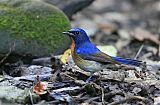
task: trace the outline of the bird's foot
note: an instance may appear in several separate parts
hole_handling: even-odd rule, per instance
[[[91,76],[84,82],[89,83],[91,82],[89,81],[93,81],[92,80],[93,75],[89,75]]]

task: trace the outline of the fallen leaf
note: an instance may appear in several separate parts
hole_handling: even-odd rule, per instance
[[[98,49],[103,52],[111,56],[117,56],[117,50],[114,46],[106,45],[104,46],[97,46]]]
[[[39,76],[37,76],[37,82],[35,86],[33,88],[33,92],[34,92],[38,95],[46,94],[48,92],[44,90],[48,89],[47,88],[48,84],[47,82],[41,82],[39,78]]]
[[[63,64],[66,64],[67,60],[66,62],[67,58],[71,55],[71,50],[69,49],[67,50],[63,53],[63,54],[60,59]]]
[[[140,28],[136,28],[133,34],[130,35],[140,41],[149,40],[153,42],[158,45],[160,44],[160,39],[159,41],[158,35],[155,35],[148,31],[144,29]]]

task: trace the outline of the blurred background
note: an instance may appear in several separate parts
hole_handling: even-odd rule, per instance
[[[144,45],[142,50],[139,56],[140,58],[138,59],[146,59],[148,58],[154,60],[158,60],[160,53],[159,55],[160,31],[160,1],[158,0],[87,0],[61,0],[61,2],[52,2],[57,0],[47,0],[51,3],[58,5],[58,7],[64,11],[70,19],[72,27],[79,27],[85,29],[88,34],[94,43],[98,45],[112,45],[118,49],[118,55],[123,57],[127,57],[134,58],[136,54],[142,45]]]

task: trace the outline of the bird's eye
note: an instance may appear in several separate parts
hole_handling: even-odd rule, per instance
[[[77,31],[74,33],[77,35],[80,33]]]

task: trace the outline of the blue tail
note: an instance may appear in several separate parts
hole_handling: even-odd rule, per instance
[[[112,59],[121,64],[130,65],[134,66],[138,66],[142,65],[142,61],[134,60],[126,58],[116,57],[112,57]]]

